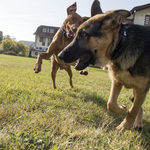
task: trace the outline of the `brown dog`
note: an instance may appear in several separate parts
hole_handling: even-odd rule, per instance
[[[108,64],[109,68],[109,75],[112,81],[111,90],[108,102],[107,107],[111,112],[119,114],[124,114],[127,109],[124,105],[119,106],[117,103],[118,96],[123,86],[133,89],[134,98],[130,97],[131,101],[134,99],[132,107],[130,108],[126,117],[123,121],[117,128],[117,130],[122,130],[129,129],[133,126],[135,128],[141,129],[143,126],[142,120],[143,114],[142,105],[149,90],[150,86],[150,60],[149,62],[150,54],[150,27],[131,24],[124,24],[122,23],[126,18],[130,16],[130,12],[125,10],[116,10],[114,11],[110,11],[104,14],[97,15],[91,18],[80,26],[77,31],[76,37],[74,39],[59,55],[59,58],[66,63],[70,63],[78,59],[78,62],[75,67],[76,70],[84,69],[90,64],[98,65],[102,67]]]
[[[76,3],[74,3],[74,4],[67,8],[67,14],[68,16],[61,27],[55,35],[52,42],[49,46],[47,52],[43,53],[42,53],[38,56],[36,64],[34,69],[35,71],[35,73],[39,73],[41,70],[42,59],[46,59],[48,60],[51,56],[51,75],[53,83],[53,88],[56,89],[56,87],[55,80],[57,71],[60,67],[60,69],[65,69],[68,74],[70,78],[69,80],[71,87],[73,87],[72,80],[72,73],[71,68],[70,64],[66,64],[64,63],[57,57],[58,53],[62,51],[64,47],[66,47],[73,39],[78,27],[84,22],[82,21],[89,19],[85,17],[83,18],[79,15],[76,12]],[[89,73],[85,70],[79,72],[82,74],[86,75]],[[72,63],[71,65],[75,65],[75,63]]]

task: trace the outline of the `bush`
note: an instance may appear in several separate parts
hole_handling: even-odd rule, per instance
[[[11,55],[20,56],[14,52],[10,51],[6,51],[8,52],[4,52],[4,54]]]

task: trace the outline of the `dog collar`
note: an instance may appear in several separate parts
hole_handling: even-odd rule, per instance
[[[66,37],[68,37],[66,35],[66,31],[64,29],[60,28],[60,32]],[[74,35],[70,37],[75,37],[76,34],[72,34]]]
[[[68,37],[66,35],[66,31],[64,29],[60,28],[60,32],[66,37]]]
[[[126,30],[126,27],[124,27],[122,31],[122,28],[119,33],[119,40],[118,44],[116,48],[111,55],[111,59],[114,60],[115,60],[120,57],[125,50],[129,45],[131,42],[133,37],[130,35],[129,36]]]

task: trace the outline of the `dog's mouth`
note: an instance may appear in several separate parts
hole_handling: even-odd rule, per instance
[[[86,54],[84,55],[78,59],[76,64],[74,68],[77,70],[83,70],[84,69],[91,64],[94,65],[94,62],[95,58],[94,60],[94,55],[88,54]]]
[[[75,34],[76,33],[72,32],[69,26],[67,26],[67,35],[69,38],[74,36]]]

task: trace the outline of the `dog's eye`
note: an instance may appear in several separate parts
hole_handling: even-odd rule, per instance
[[[86,36],[87,34],[84,32],[80,32],[79,34],[79,38],[82,38]]]

